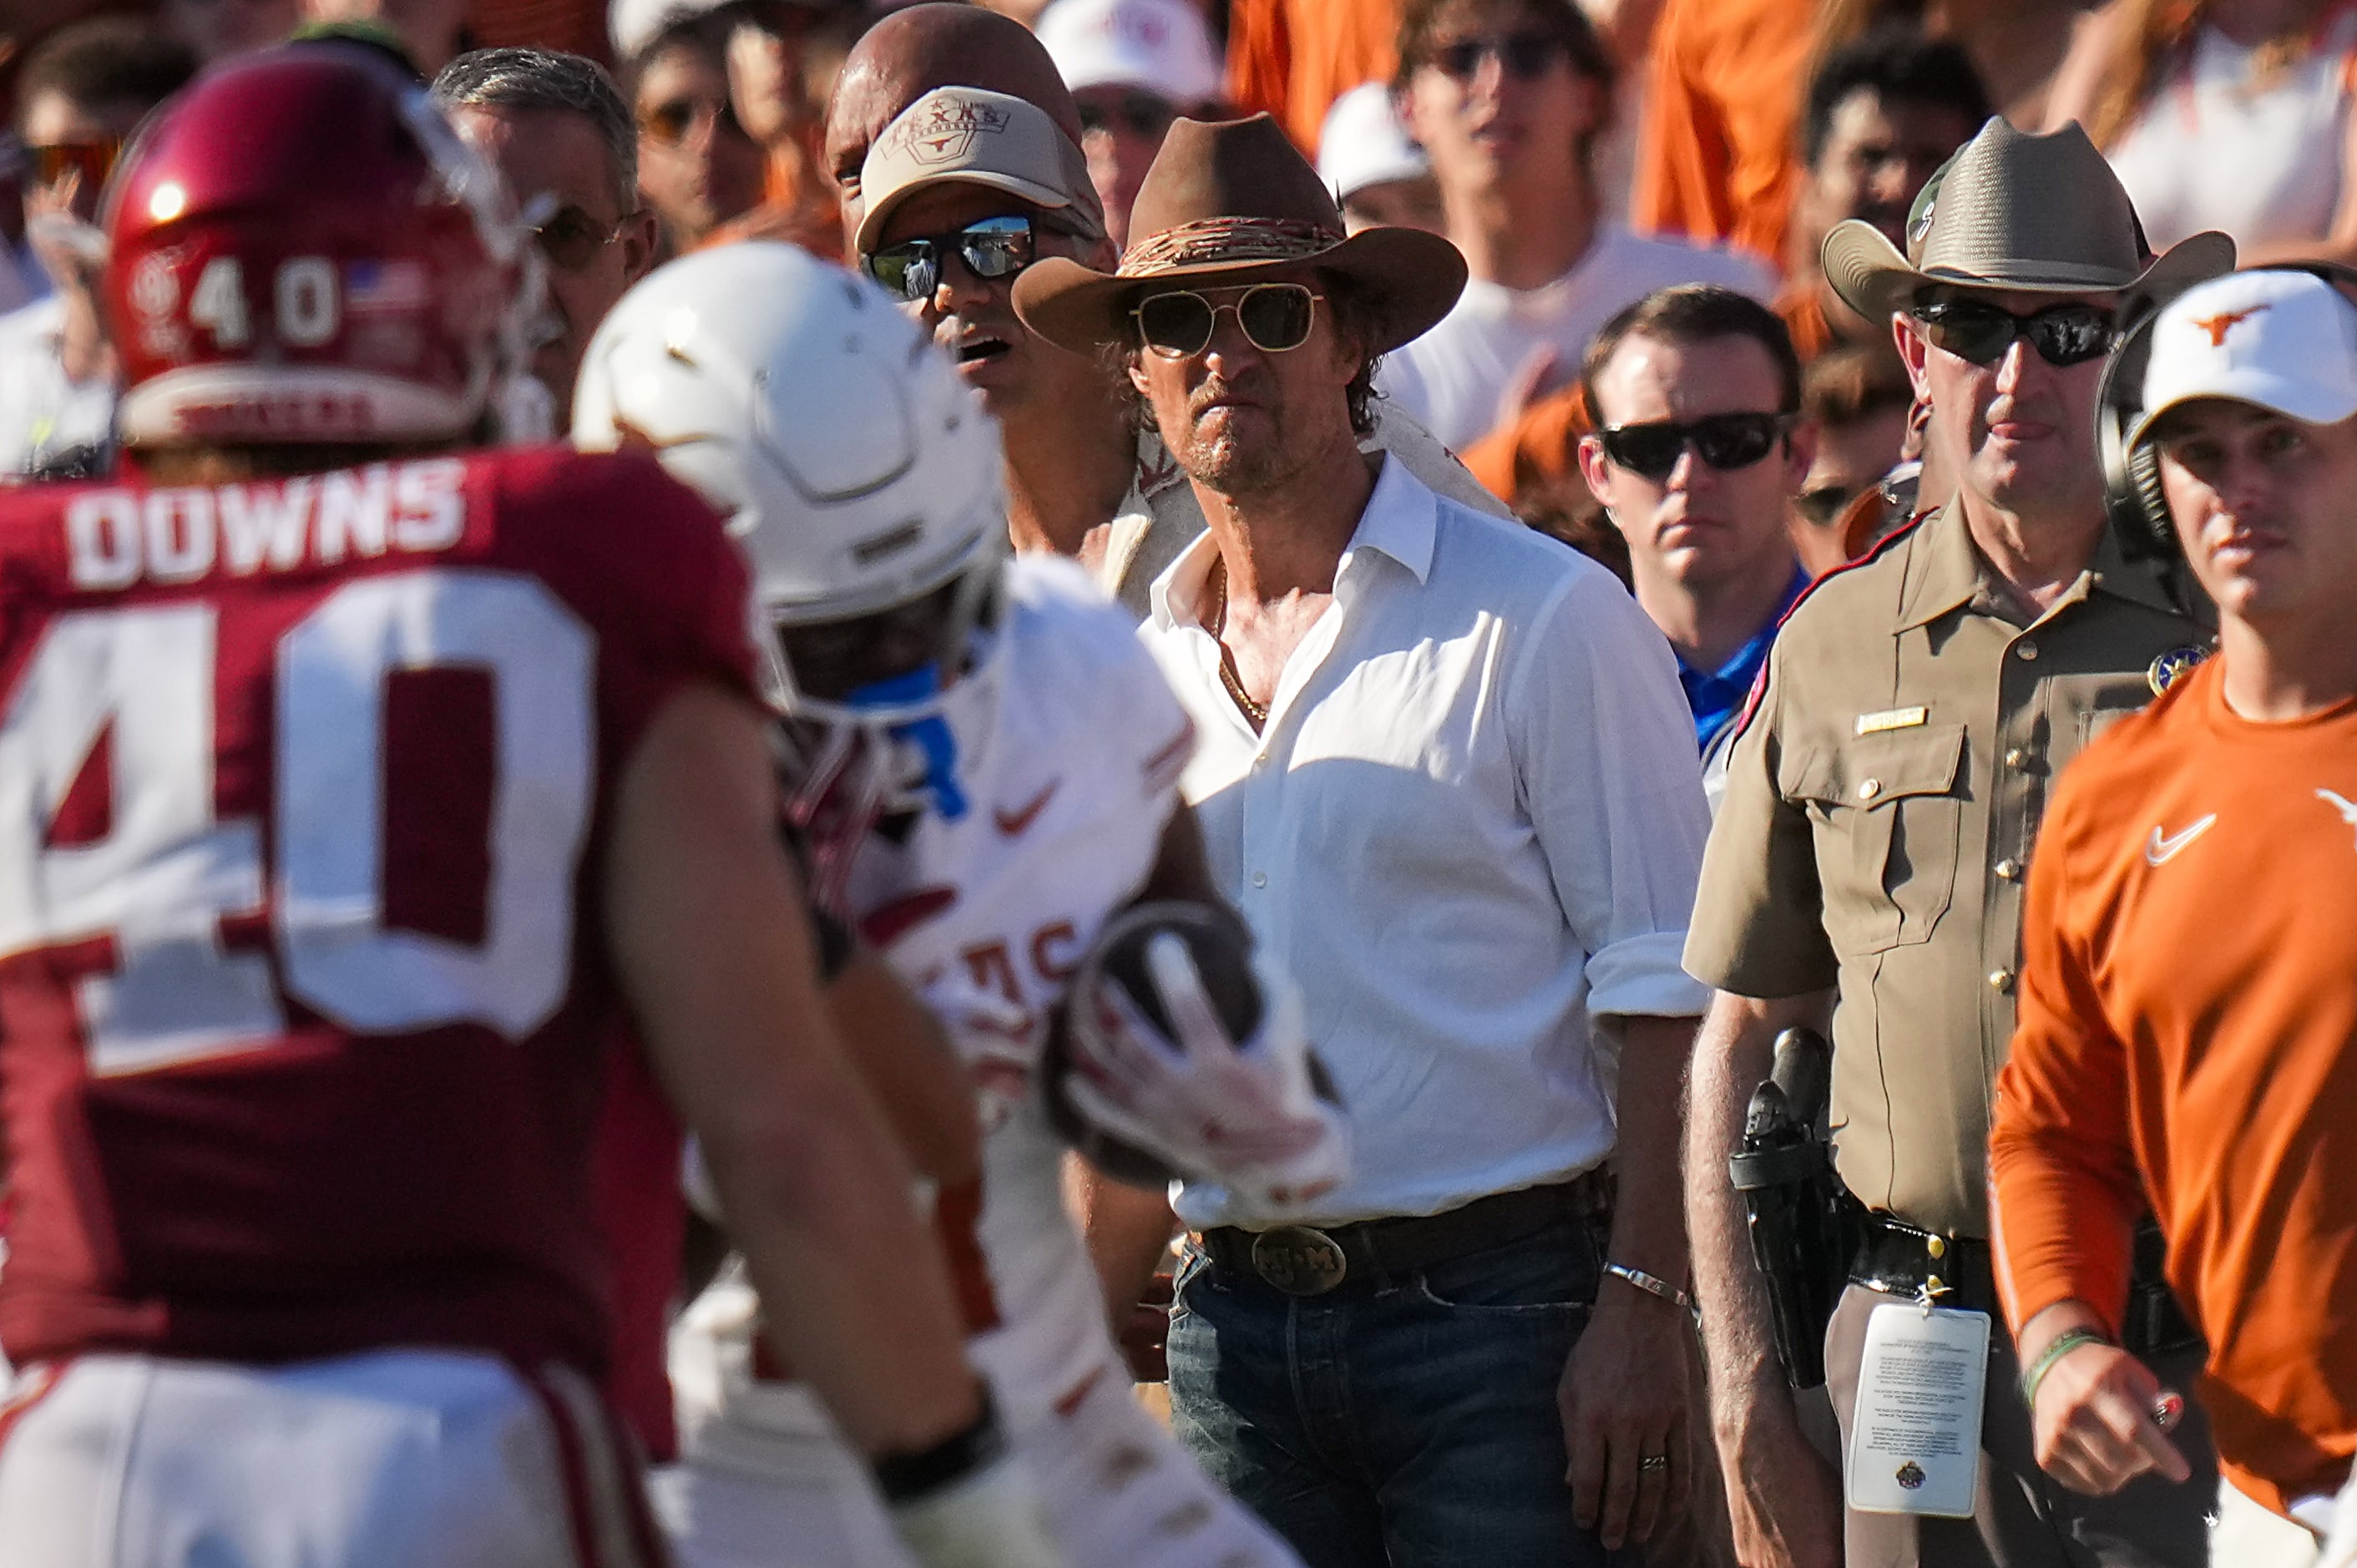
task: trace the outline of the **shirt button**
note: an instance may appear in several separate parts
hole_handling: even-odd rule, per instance
[[[1878,779],[1869,778],[1861,781],[1857,787],[1857,792],[1860,800],[1873,800],[1879,792],[1881,787]]]
[[[2010,991],[2015,978],[2014,972],[2008,969],[2001,968],[1990,972],[1986,980],[1991,988],[2001,993]]]
[[[1996,874],[1999,878],[2008,881],[2018,880],[2023,872],[2021,863],[2015,859],[2007,858],[1999,861],[1994,867]]]
[[[2016,645],[2015,650],[2017,657],[2024,660],[2035,660],[2039,656],[2040,650],[2035,640],[2030,639],[2024,639]]]
[[[1256,888],[1265,887],[1268,878],[1264,871],[1256,871],[1252,874],[1251,880],[1253,886]]]
[[[2002,759],[2007,768],[2018,769],[2026,765],[2029,754],[2024,748],[2015,747],[2006,751]]]

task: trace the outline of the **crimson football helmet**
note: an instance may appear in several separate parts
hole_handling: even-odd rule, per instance
[[[458,139],[421,86],[364,48],[301,42],[264,51],[208,72],[161,109],[140,133],[113,180],[103,220],[111,242],[102,295],[125,376],[119,432],[128,445],[420,442],[458,438],[481,430],[522,365],[542,283],[536,256],[496,174]]]

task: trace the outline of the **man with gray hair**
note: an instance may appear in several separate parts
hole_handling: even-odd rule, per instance
[[[656,255],[656,219],[638,199],[636,132],[629,109],[604,69],[584,57],[533,48],[501,48],[462,54],[441,70],[433,91],[461,135],[499,169],[529,218],[546,260],[551,335],[536,349],[533,369],[563,410],[569,408],[582,356],[597,327],[621,295],[651,269]]]

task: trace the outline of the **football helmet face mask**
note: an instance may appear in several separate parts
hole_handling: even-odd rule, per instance
[[[540,306],[540,263],[496,174],[459,140],[420,86],[364,48],[315,41],[266,49],[206,73],[143,126],[114,176],[103,218],[110,243],[102,298],[125,372],[120,426],[129,445],[437,442],[482,433],[518,403],[511,393]]]
[[[1006,542],[998,433],[947,361],[877,286],[783,243],[746,242],[679,259],[640,282],[603,321],[586,355],[574,408],[573,436],[586,449],[641,443],[721,510],[752,566],[771,696],[783,714],[798,791],[858,799],[853,817],[927,804],[954,821],[965,809],[958,776],[957,735],[986,735],[996,694],[997,631]]]

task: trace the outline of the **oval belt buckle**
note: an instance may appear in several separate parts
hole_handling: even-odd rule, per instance
[[[1250,1255],[1254,1269],[1265,1281],[1286,1294],[1305,1297],[1323,1294],[1340,1285],[1347,1273],[1347,1261],[1340,1246],[1325,1232],[1305,1226],[1284,1226],[1255,1234]]]

